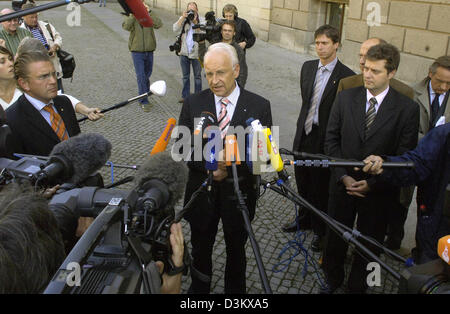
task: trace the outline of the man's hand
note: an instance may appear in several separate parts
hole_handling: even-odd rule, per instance
[[[183,265],[184,247],[184,240],[183,236],[181,223],[173,223],[170,229],[171,233],[170,237],[170,241],[172,249],[172,261],[175,267],[180,267]],[[162,275],[163,280],[161,288],[161,293],[166,294],[179,294],[181,290],[181,281],[182,273],[171,276],[163,272],[164,266],[163,262],[157,260],[156,264],[159,270]]]
[[[374,155],[370,155],[364,160],[365,166],[363,167],[363,171],[369,173],[369,174],[378,175],[382,173],[383,171],[382,165],[383,163],[383,159],[379,156]]]
[[[81,237],[86,230],[87,230],[94,220],[94,218],[90,217],[80,217],[78,220],[78,224],[76,232],[76,236],[79,237]]]
[[[4,39],[0,39],[0,46],[1,46],[5,48],[6,48],[5,41]]]
[[[366,180],[358,181],[357,181],[353,178],[349,176],[345,176],[342,180],[342,181],[345,186],[347,190],[347,194],[360,197],[364,197],[367,195],[364,195],[370,191],[370,189]]]
[[[238,45],[244,50],[246,46],[246,42],[244,41],[245,42],[240,42]]]
[[[76,104],[75,109],[76,112],[84,115],[88,117],[88,119],[94,121],[99,119],[103,117],[104,115],[99,108],[92,108],[88,107],[81,102],[80,102]]]
[[[213,172],[213,180],[216,181],[221,181],[225,179],[227,177],[228,173],[226,169],[226,164],[224,160],[224,150],[222,150],[219,152],[218,161],[218,169]]]
[[[56,193],[57,191],[60,187],[60,185],[55,185],[55,186],[51,188],[47,188],[43,193],[43,197],[47,199],[49,199],[53,197]]]
[[[52,45],[48,51],[48,52],[50,56],[54,56],[59,49],[60,49],[59,45],[55,44],[53,45]]]
[[[104,117],[104,115],[99,108],[88,108],[86,116],[87,116],[89,120],[94,121],[98,120],[103,117]]]

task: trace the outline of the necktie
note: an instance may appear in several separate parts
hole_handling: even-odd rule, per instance
[[[320,91],[322,87],[322,82],[323,78],[322,74],[325,68],[322,66],[317,70],[316,77],[311,104],[305,123],[305,132],[307,136],[310,132],[311,132],[314,119],[314,117],[318,104],[319,106],[319,101]]]
[[[430,125],[430,129],[434,127],[434,124],[436,119],[438,115],[439,109],[439,100],[440,94],[438,94],[436,93],[433,101],[431,105],[431,114]]]
[[[219,127],[221,131],[222,140],[224,138],[226,134],[227,128],[230,122],[230,119],[227,113],[227,105],[231,102],[226,98],[222,98],[221,101],[221,110],[219,114],[218,121]]]
[[[46,111],[50,113],[50,116],[51,126],[54,131],[60,140],[63,141],[68,139],[68,135],[64,122],[61,117],[53,108],[52,103],[51,103],[42,108]]]
[[[375,107],[377,103],[377,101],[375,97],[372,97],[369,101],[370,105],[368,110],[366,114],[365,121],[365,138],[367,138],[368,133],[372,124],[374,121],[376,116],[376,112]]]

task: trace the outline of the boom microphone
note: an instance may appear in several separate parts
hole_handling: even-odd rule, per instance
[[[146,189],[149,195],[149,199],[154,199],[150,202],[159,203],[157,206],[165,207],[167,209],[172,209],[176,203],[183,195],[187,180],[188,170],[186,165],[182,162],[177,162],[173,160],[169,152],[160,152],[160,153],[152,155],[143,163],[135,175],[134,186],[140,189]]]
[[[110,156],[112,147],[110,142],[100,134],[88,133],[78,135],[55,145],[44,168],[38,178],[39,180],[49,178],[57,178],[69,183],[79,184],[104,165]]]
[[[160,137],[155,144],[150,154],[151,155],[161,152],[165,150],[170,140],[172,131],[176,124],[176,119],[172,118],[168,118],[167,124],[163,132]]]
[[[121,5],[124,10],[126,15],[133,14],[134,16],[141,26],[146,27],[152,27],[153,25],[153,21],[150,16],[149,13],[141,0],[118,0],[119,4]]]

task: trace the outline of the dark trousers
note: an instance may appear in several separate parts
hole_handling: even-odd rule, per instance
[[[212,254],[218,227],[219,220],[222,219],[223,230],[226,248],[225,283],[225,294],[242,294],[246,293],[246,261],[245,246],[248,236],[245,226],[242,213],[237,207],[237,203],[234,197],[233,185],[230,183],[223,183],[221,184],[213,185],[209,203],[206,196],[199,197],[193,206],[193,212],[186,217],[190,224],[191,229],[192,259],[192,266],[198,271],[205,275],[211,277],[212,273]],[[200,279],[195,272],[191,272],[192,283],[188,293],[197,293],[206,294],[210,292],[211,281],[206,282]],[[252,221],[256,202],[255,197],[249,196],[245,201],[250,212],[249,216]],[[191,194],[188,190],[185,199],[185,204],[189,199]],[[241,192],[246,190],[241,187]]]
[[[153,51],[145,52],[135,52],[131,52],[131,53],[136,75],[138,87],[138,91],[139,95],[141,95],[149,92],[150,82],[150,77],[152,73],[153,67]],[[149,102],[147,97],[146,97],[139,100],[140,104],[148,104]]]
[[[329,169],[319,168],[295,167],[295,168],[295,176],[297,185],[298,193],[316,208],[327,214],[328,193],[330,174]],[[299,150],[303,152],[312,153],[323,153],[323,147],[321,147],[319,135],[319,126],[314,125],[311,132],[307,136],[304,132]],[[321,235],[321,236],[325,235],[325,225],[320,218],[306,209],[303,209],[300,214],[304,219],[302,224],[310,224],[315,234]]]
[[[380,193],[376,194],[369,194],[364,198],[348,195],[345,190],[343,184],[339,183],[337,189],[330,193],[329,204],[329,213],[331,217],[353,229],[355,219],[357,215],[357,230],[366,236],[371,237],[383,244],[387,221],[387,212],[395,207],[396,199]],[[343,283],[344,277],[344,264],[348,248],[348,244],[337,234],[333,230],[328,229],[325,244],[323,260],[323,266],[328,282],[331,286],[338,287]],[[358,293],[364,293],[367,288],[367,277],[371,270],[366,270],[367,264],[375,261],[363,259],[360,254],[355,253],[348,281],[348,288],[349,292]],[[371,245],[364,243],[367,248],[372,252],[378,256],[381,252]]]

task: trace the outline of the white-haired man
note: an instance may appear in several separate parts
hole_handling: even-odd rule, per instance
[[[206,195],[199,196],[185,217],[190,224],[193,262],[192,283],[189,292],[194,293],[209,293],[210,289],[212,269],[212,253],[218,226],[219,220],[222,219],[227,254],[225,272],[225,293],[241,294],[246,292],[246,267],[245,244],[247,240],[247,232],[245,228],[243,217],[234,194],[233,181],[224,162],[219,162],[218,170],[214,171],[214,179],[211,192],[211,203]],[[188,127],[192,133],[194,129],[194,119],[200,117],[202,112],[207,111],[217,115],[222,137],[234,133],[234,128],[240,126],[246,129],[246,120],[251,117],[259,119],[263,126],[272,127],[272,119],[269,101],[240,87],[236,82],[240,70],[238,58],[235,50],[231,45],[224,43],[218,43],[210,46],[204,58],[204,66],[209,88],[186,98],[179,119],[179,125]],[[246,195],[245,202],[249,211],[250,219],[254,218],[256,201],[255,179],[243,162],[238,168],[240,190]],[[189,201],[194,191],[198,189],[207,177],[207,173],[204,166],[204,160],[200,161],[188,160],[189,176],[185,196],[185,204]]]

